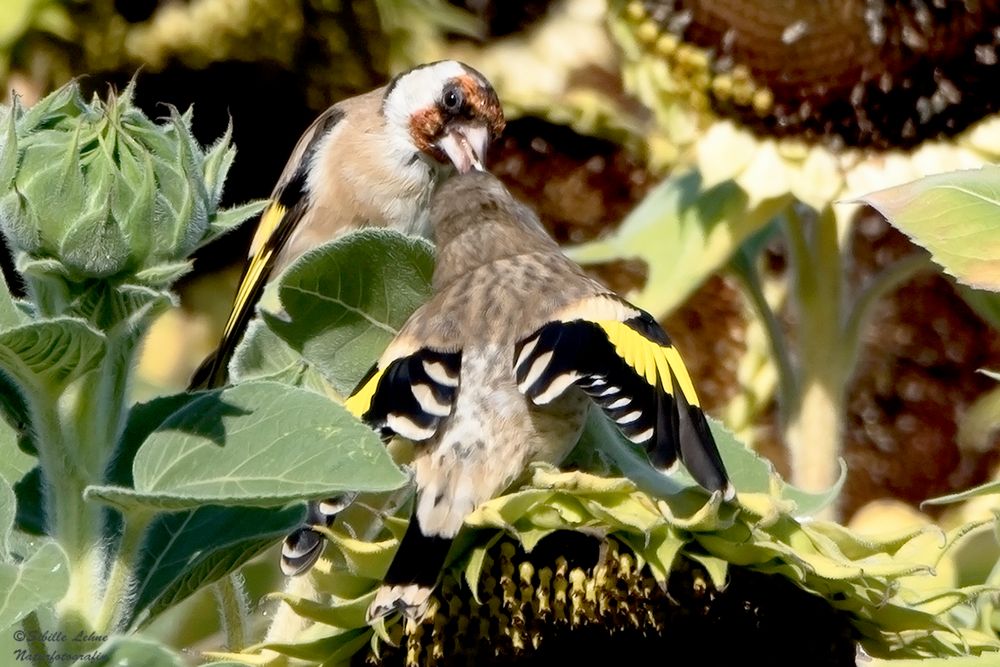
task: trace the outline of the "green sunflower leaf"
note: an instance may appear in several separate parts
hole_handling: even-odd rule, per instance
[[[0,476],[0,562],[5,562],[9,561],[8,542],[10,534],[13,529],[16,515],[16,499],[11,485],[4,479]]]
[[[95,651],[96,660],[82,663],[99,667],[119,667],[127,665],[134,665],[144,667],[185,667],[185,662],[181,657],[166,646],[155,640],[143,637],[133,636],[116,636],[111,638]]]
[[[992,495],[1000,493],[1000,480],[994,480],[971,488],[964,491],[937,497],[923,501],[922,504],[931,505],[938,505],[949,504],[963,501],[980,496]]]
[[[894,226],[931,253],[932,258],[948,273],[969,286],[996,292],[1000,290],[1000,183],[1000,167],[989,166],[976,170],[962,170],[925,177],[902,185],[868,194],[856,200],[874,207]]]
[[[203,587],[238,569],[242,565],[265,550],[301,523],[305,513],[300,505],[284,509],[205,506],[189,512],[165,514],[154,519],[144,539],[141,557],[136,567],[136,576],[133,592],[135,602],[130,607],[130,617],[125,620],[128,625],[137,620],[144,625],[161,612],[177,604]]]
[[[645,287],[629,296],[630,301],[661,319],[685,301],[710,275],[723,266],[738,249],[743,240],[769,222],[788,202],[788,197],[773,198],[752,206],[746,193],[735,182],[727,181],[706,190],[702,188],[702,177],[697,171],[691,170],[668,178],[655,188],[625,219],[611,236],[566,249],[567,254],[581,265],[635,258],[643,260],[649,269]]]
[[[81,320],[70,318],[57,318],[32,323],[8,329],[0,333],[0,368],[11,376],[23,389],[46,393],[51,396],[58,396],[68,384],[96,367],[103,356],[106,345],[104,336]]]
[[[432,248],[428,242],[385,229],[367,229],[348,234],[329,244],[307,253],[286,271],[279,286],[279,296],[284,313],[280,315],[264,312],[263,317],[269,328],[319,370],[337,391],[345,396],[355,387],[413,311],[430,297],[433,262]]]
[[[0,590],[4,591],[4,595],[0,597],[0,632],[9,627],[40,607],[53,605],[65,595],[69,585],[69,565],[65,552],[54,542],[46,542],[25,561],[19,564],[9,563],[0,563]]]
[[[88,488],[87,495],[124,508],[146,507],[158,510],[192,509],[205,504],[275,507],[300,499],[325,497],[344,491],[382,491],[400,487],[407,479],[390,458],[376,434],[330,400],[315,393],[272,382],[251,382],[228,389],[201,393],[161,423],[138,450],[133,461],[134,488],[105,486]]]

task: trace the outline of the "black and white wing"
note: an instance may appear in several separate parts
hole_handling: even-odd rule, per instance
[[[558,312],[554,318],[517,343],[514,356],[514,371],[519,390],[536,404],[543,405],[556,399],[572,386],[580,387],[604,411],[633,442],[644,445],[655,466],[668,469],[680,460],[700,485],[711,491],[721,491],[726,499],[733,498],[734,493],[688,372],[671,340],[651,315],[612,296],[602,295],[588,298]]]

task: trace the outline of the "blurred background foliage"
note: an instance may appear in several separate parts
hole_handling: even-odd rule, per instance
[[[419,62],[454,56],[478,68],[494,82],[511,121],[488,166],[537,209],[556,238],[597,276],[659,316],[676,340],[709,411],[774,462],[780,473],[813,490],[830,483],[843,456],[849,472],[836,511],[844,521],[871,533],[931,522],[947,528],[990,515],[998,502],[989,495],[943,509],[920,508],[919,502],[996,478],[1000,388],[978,369],[1000,369],[1000,299],[958,284],[875,211],[849,200],[923,175],[995,162],[1000,154],[998,63],[1000,3],[923,0],[786,0],[151,0],[6,0],[0,7],[0,81],[29,104],[73,76],[90,92],[122,87],[139,71],[135,102],[155,117],[195,104],[194,132],[204,143],[223,133],[231,117],[238,154],[223,198],[226,205],[268,195],[297,137],[317,113],[338,99],[381,85],[393,72]],[[195,271],[180,284],[183,308],[162,315],[151,335],[140,371],[143,397],[179,389],[217,339],[252,232],[249,225],[199,252]],[[956,584],[981,582],[998,557],[993,535],[981,534],[957,553]],[[163,620],[176,645],[189,645],[213,627]],[[176,611],[179,620],[206,601],[196,597]],[[266,583],[251,581],[251,593],[269,590]],[[265,581],[273,567],[255,566]]]

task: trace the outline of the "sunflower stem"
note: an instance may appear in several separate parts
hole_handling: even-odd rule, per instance
[[[127,606],[131,586],[146,530],[154,516],[153,512],[135,511],[123,516],[124,525],[115,560],[108,578],[101,609],[97,618],[96,626],[100,632],[108,634],[121,629],[122,615]]]
[[[36,612],[31,612],[21,620],[21,626],[24,632],[25,642],[27,647],[26,652],[31,656],[30,663],[36,667],[50,667],[51,663],[48,656],[48,652],[46,644],[43,638],[43,633]],[[15,650],[15,659],[19,662],[27,661],[27,659],[22,659]]]
[[[56,608],[64,626],[74,634],[81,629],[94,630],[91,626],[101,555],[101,534],[103,523],[100,506],[84,501],[83,494],[89,482],[86,469],[78,454],[77,442],[72,429],[66,425],[59,406],[47,396],[32,396],[32,422],[37,437],[39,461],[45,478],[44,495],[44,507],[52,535],[68,556],[70,567],[69,590]]]
[[[842,452],[843,419],[846,385],[852,373],[851,362],[855,356],[845,349],[842,295],[843,267],[836,222],[831,208],[827,207],[810,221],[803,220],[792,207],[789,212],[786,228],[794,280],[791,292],[799,319],[797,342],[799,393],[789,411],[785,431],[790,453],[792,483],[806,490],[820,492],[829,488],[836,482],[839,472],[838,460]],[[826,518],[835,518],[838,508],[829,506]]]
[[[248,623],[249,610],[242,580],[238,574],[233,573],[218,580],[212,587],[218,604],[221,619],[227,640],[227,648],[231,651],[240,651],[248,645],[249,630]]]
[[[746,294],[759,317],[767,335],[771,353],[775,361],[778,372],[779,409],[783,425],[788,423],[788,412],[796,403],[796,398],[799,394],[798,379],[789,352],[788,341],[774,312],[765,295],[758,271],[753,259],[746,252],[741,250],[734,257],[731,265],[736,275],[743,284]]]

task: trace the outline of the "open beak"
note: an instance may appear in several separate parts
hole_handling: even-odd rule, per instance
[[[472,170],[485,171],[484,165],[485,157],[489,142],[489,130],[483,125],[458,125],[448,130],[441,139],[437,142],[437,146],[444,152],[460,173],[466,173]]]

